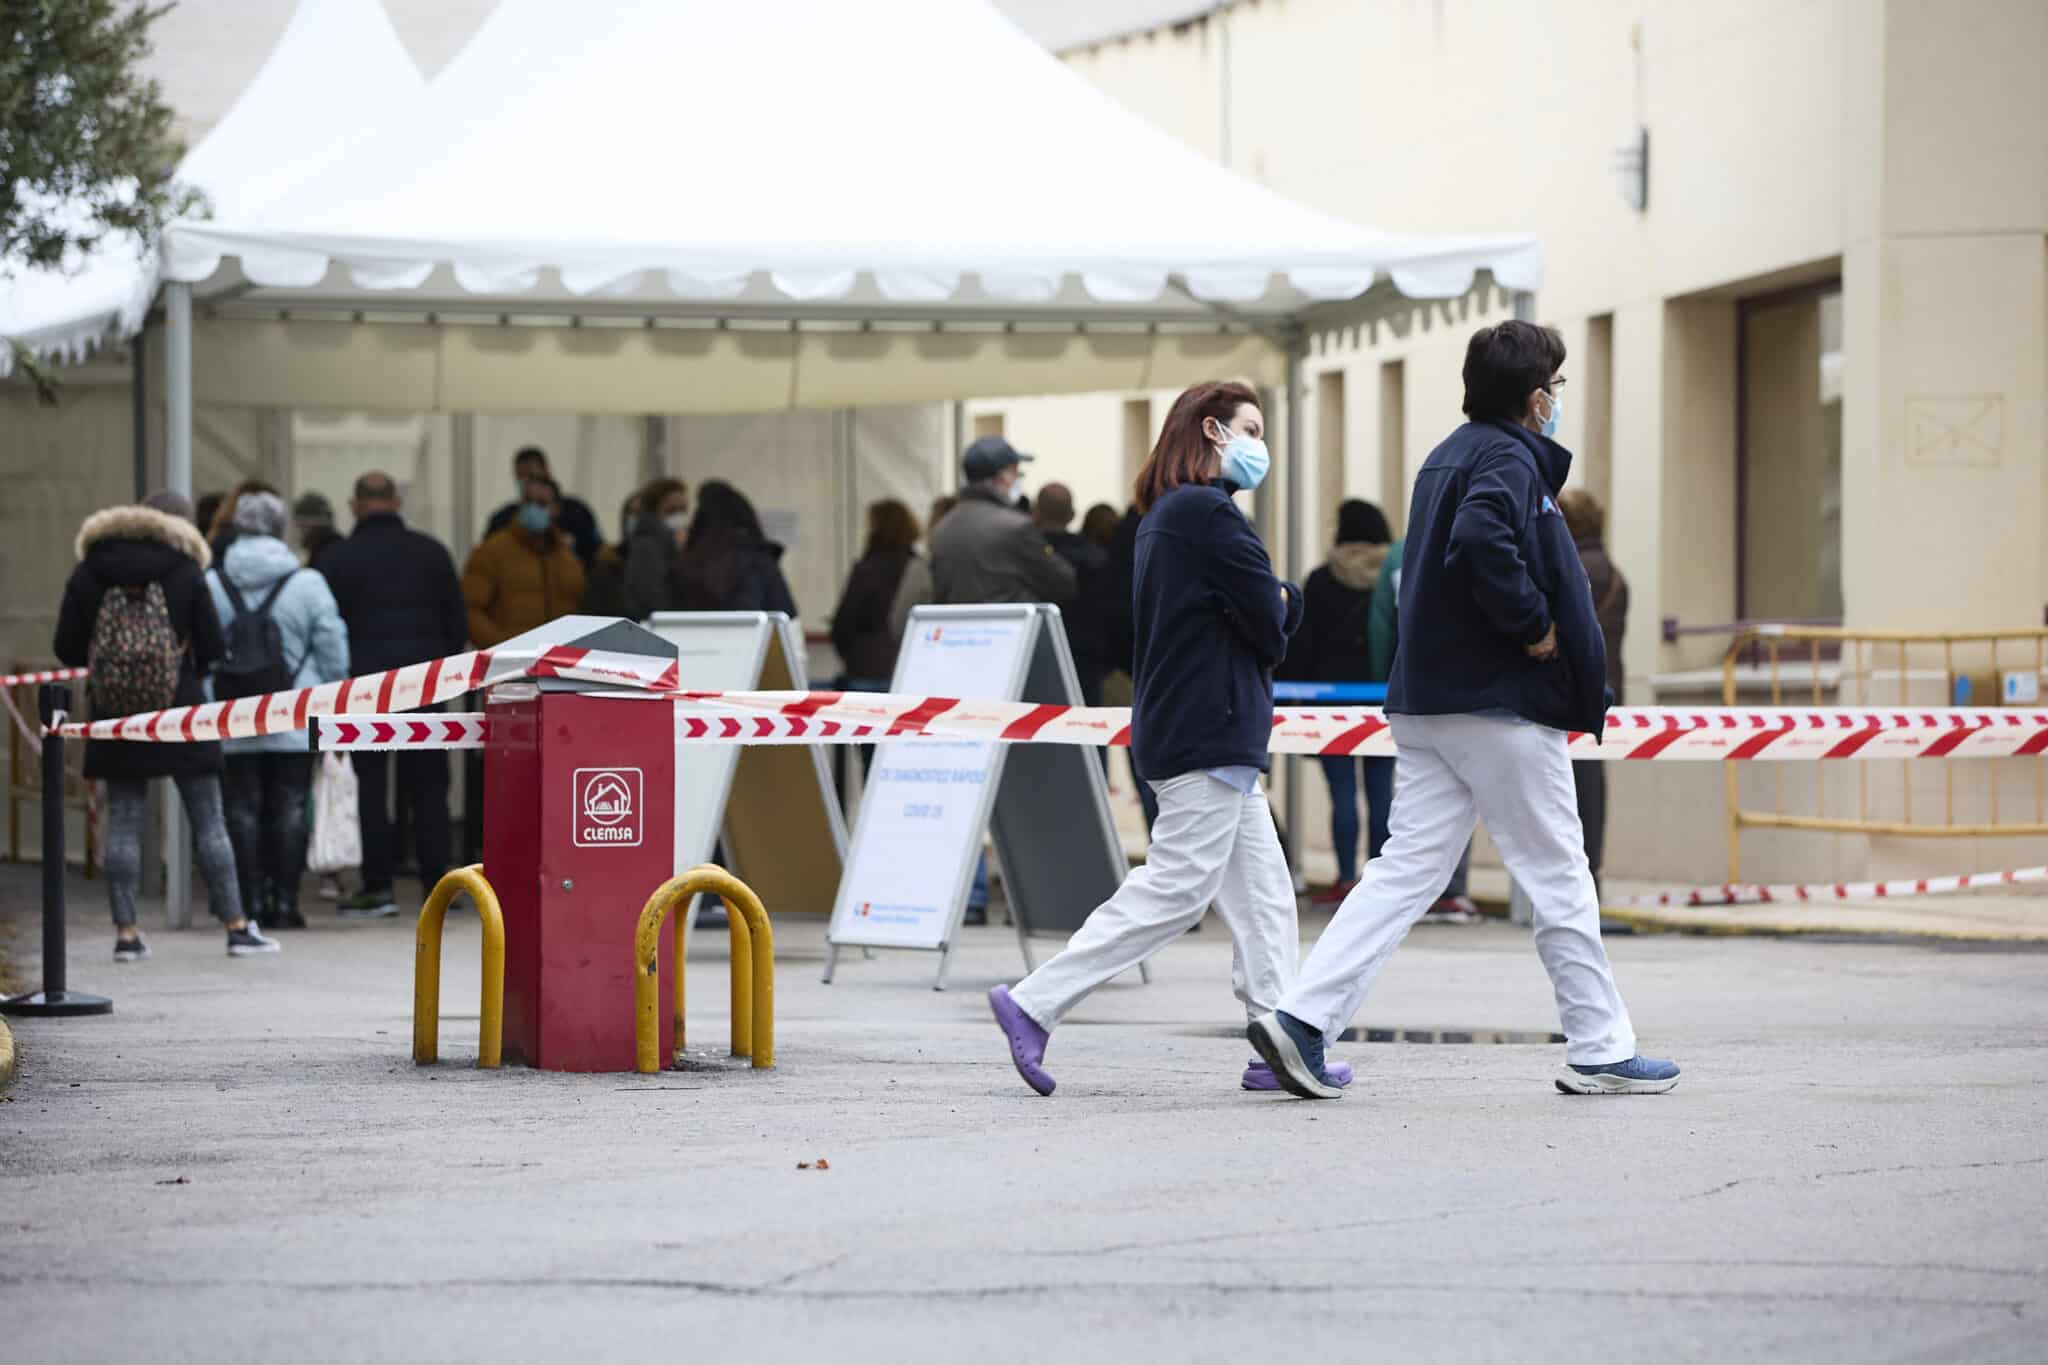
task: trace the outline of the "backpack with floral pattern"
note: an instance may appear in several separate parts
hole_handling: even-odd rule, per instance
[[[96,614],[88,650],[89,692],[95,717],[112,718],[168,708],[175,699],[183,649],[173,626],[163,585],[153,581],[143,586],[114,586],[105,591]]]

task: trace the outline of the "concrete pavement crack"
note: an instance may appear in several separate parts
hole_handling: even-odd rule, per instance
[[[1171,1248],[1221,1244],[1279,1236],[1294,1237],[1316,1237],[1334,1233],[1447,1221],[1477,1214],[1517,1212],[1554,1206],[1563,1202],[1561,1196],[1546,1199],[1505,1204],[1471,1206],[1403,1217],[1350,1220],[1301,1228],[1273,1226],[1193,1237],[1116,1243],[1095,1247],[1022,1251],[1012,1254],[1048,1256],[1092,1257],[1127,1252],[1149,1252]]]
[[[722,1298],[835,1302],[968,1302],[1072,1294],[1095,1296],[1199,1293],[1231,1298],[1279,1296],[1437,1293],[1457,1296],[1621,1300],[1659,1302],[1876,1305],[1987,1310],[2024,1318],[2030,1301],[1933,1295],[1881,1295],[1807,1291],[1735,1290],[1731,1291],[1598,1288],[1576,1285],[1501,1285],[1437,1279],[1407,1282],[1310,1281],[1255,1285],[1242,1281],[1058,1281],[916,1289],[812,1289],[659,1276],[542,1276],[534,1277],[463,1277],[417,1280],[269,1281],[253,1288],[245,1282],[216,1279],[128,1278],[125,1286],[182,1291],[232,1287],[235,1292],[438,1293],[453,1290],[615,1290],[690,1293]],[[0,1275],[0,1287],[98,1284],[97,1276],[43,1275]]]
[[[1711,1197],[1745,1184],[1767,1183],[1791,1179],[1816,1181],[1852,1177],[1906,1173],[1929,1173],[2011,1168],[2033,1166],[2048,1163],[2048,1156],[2015,1160],[1949,1164],[1911,1163],[1898,1166],[1819,1171],[1797,1175],[1767,1175],[1737,1178],[1681,1197],[1675,1202],[1684,1202]]]

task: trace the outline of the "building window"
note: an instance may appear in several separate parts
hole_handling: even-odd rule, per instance
[[[1843,615],[1841,563],[1842,453],[1842,297],[1839,279],[1740,301],[1738,308],[1737,611],[1745,620],[1834,621]]]

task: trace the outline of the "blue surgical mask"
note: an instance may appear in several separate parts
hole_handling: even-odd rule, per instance
[[[1550,415],[1541,422],[1540,433],[1547,438],[1554,438],[1558,428],[1563,409],[1563,395],[1553,392],[1545,391],[1551,407]]]
[[[524,501],[520,506],[517,515],[518,522],[523,529],[533,534],[541,534],[548,530],[551,523],[550,511],[545,505]]]
[[[1245,491],[1255,490],[1263,481],[1270,468],[1270,456],[1264,441],[1233,430],[1225,429],[1228,439],[1222,450],[1221,476]]]

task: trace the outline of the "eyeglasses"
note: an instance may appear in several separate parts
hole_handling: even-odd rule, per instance
[[[1543,386],[1546,392],[1554,391],[1557,388],[1564,386],[1568,381],[1565,377],[1559,376]]]

